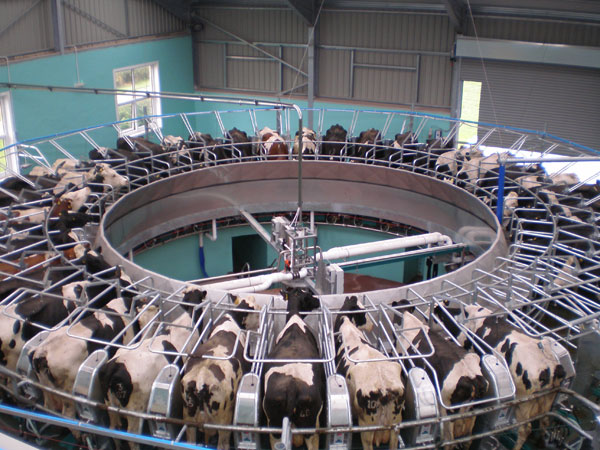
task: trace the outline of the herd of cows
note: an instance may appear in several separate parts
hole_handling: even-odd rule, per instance
[[[459,185],[494,206],[500,154],[484,156],[478,148],[451,148],[440,139],[419,144],[411,133],[397,134],[393,142],[383,141],[378,130],[370,129],[351,139],[344,128],[335,124],[321,137],[307,128],[291,142],[266,126],[253,138],[234,127],[222,140],[197,132],[186,140],[166,135],[160,144],[143,138],[118,138],[116,148],[99,147],[90,151],[88,162],[62,158],[49,167],[35,166],[28,175],[7,178],[0,185],[0,292],[3,297],[0,318],[0,380],[5,402],[11,402],[77,419],[77,398],[73,394],[80,366],[97,350],[105,350],[108,356],[98,373],[102,394],[99,409],[108,412],[108,426],[133,433],[148,432],[142,414],[147,412],[153,382],[165,366],[175,364],[181,376],[179,425],[186,423],[185,439],[227,449],[233,444],[232,426],[238,387],[243,376],[256,367],[248,359],[249,333],[261,333],[273,305],[257,305],[252,296],[226,296],[219,309],[204,299],[206,293],[193,285],[164,299],[143,284],[133,282],[121,268],[107,264],[88,240],[90,231],[110,204],[122,194],[160,178],[214,164],[294,158],[300,152],[307,158],[379,165],[416,171]],[[340,310],[333,312],[329,333],[334,346],[336,372],[346,380],[352,417],[364,449],[397,448],[402,436],[396,428],[406,413],[407,374],[411,366],[425,368],[434,382],[442,416],[464,413],[492,400],[489,381],[480,367],[483,354],[494,354],[503,359],[516,389],[515,421],[521,422],[514,448],[520,449],[533,432],[530,421],[551,410],[558,388],[571,374],[552,353],[552,339],[533,336],[511,318],[481,306],[450,302],[416,306],[405,299],[390,298],[388,304],[370,310],[357,296],[349,296]],[[574,294],[591,309],[598,303],[597,219],[598,185],[584,185],[573,175],[548,176],[539,165],[514,164],[508,167],[503,226],[522,262],[545,258],[550,247],[553,260],[562,264],[553,277],[542,279],[530,297],[533,301],[545,292]],[[260,426],[281,428],[286,416],[294,427],[314,430],[292,436],[293,445],[313,450],[324,447],[326,436],[313,431],[329,426],[322,335],[307,319],[311,312],[328,310],[316,296],[299,288],[281,290],[288,314],[275,335],[269,337],[261,372]],[[444,421],[436,442],[448,442],[473,435],[477,418],[461,415]],[[376,337],[383,327],[382,314],[390,319],[396,331],[392,349],[381,347]],[[261,445],[274,447],[282,435],[270,433]],[[37,397],[23,386],[26,379],[41,391]],[[138,447],[123,440],[114,442],[118,448]],[[71,429],[74,438],[86,442],[81,430]]]

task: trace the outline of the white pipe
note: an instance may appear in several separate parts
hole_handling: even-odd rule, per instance
[[[444,245],[452,245],[451,238],[438,232],[432,233],[373,242],[332,248],[326,251],[316,255],[316,259],[333,260],[366,254],[412,247],[424,245],[441,243]]]
[[[217,238],[217,232],[216,219],[212,219],[212,234],[200,232],[199,235],[199,246],[203,248],[203,239],[204,235],[214,242]]]
[[[267,286],[263,290],[268,288],[271,284],[283,281],[293,280],[295,275],[290,272],[278,272],[276,273],[263,275],[216,283],[201,285],[200,288],[207,288],[225,290],[239,290],[251,287],[258,287]],[[308,275],[308,271],[305,267],[299,271],[298,278],[303,278]]]

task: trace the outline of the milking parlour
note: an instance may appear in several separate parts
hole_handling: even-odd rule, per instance
[[[543,133],[416,113],[307,109],[288,103],[200,96],[185,101],[231,103],[239,109],[146,116],[144,138],[128,137],[117,122],[31,139],[4,148],[21,166],[0,184],[2,198],[0,247],[2,412],[31,444],[48,448],[63,440],[92,449],[135,448],[349,449],[396,448],[596,448],[598,435],[599,293],[598,189],[595,175],[583,179],[568,173],[576,164],[599,165],[591,149]],[[461,128],[477,126],[483,138],[473,145],[453,145]],[[563,168],[550,174],[545,163],[561,163]],[[192,267],[192,275],[174,276],[183,267]],[[212,136],[202,132],[210,124],[220,130]],[[179,129],[183,138],[164,134],[171,129]],[[53,151],[61,156],[53,163],[46,158]],[[240,139],[236,126],[250,131]],[[86,148],[89,159],[75,159]],[[433,122],[439,130],[428,137]]]

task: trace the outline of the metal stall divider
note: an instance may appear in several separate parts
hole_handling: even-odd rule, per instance
[[[482,373],[491,388],[485,398],[471,401],[458,405],[448,405],[443,401],[441,391],[441,384],[436,373],[428,359],[434,355],[424,355],[422,364],[430,376],[437,395],[439,407],[446,411],[461,408],[473,409],[475,407],[497,405],[514,398],[516,389],[503,357],[484,343],[465,333],[467,337],[482,356],[480,362]],[[438,331],[444,334],[450,340],[460,347],[460,345],[446,327],[430,312],[435,305],[445,311],[444,306],[434,296],[433,301],[429,302],[422,299],[403,306],[392,308],[396,314],[404,309],[415,307],[415,314],[421,314],[420,320],[432,327],[439,327]],[[472,433],[484,432],[508,424],[512,416],[512,410],[508,407],[479,415]],[[403,338],[399,343],[406,345],[409,339]],[[401,329],[400,334],[406,333],[407,329]],[[455,325],[460,328],[460,324],[456,321]],[[413,347],[410,351],[417,351]],[[474,410],[474,415],[478,413]]]
[[[414,355],[400,354],[395,347],[400,338],[397,331],[388,314],[388,305],[381,304],[377,307],[367,295],[361,295],[364,311],[373,325],[372,331],[364,333],[370,345],[383,354],[383,358],[364,360],[356,360],[346,353],[348,348],[344,348],[348,360],[354,363],[365,363],[381,361],[394,361],[399,363],[405,379],[405,406],[403,423],[408,415],[409,420],[416,420],[437,417],[437,403],[434,390],[426,373],[421,369],[415,366],[413,360],[425,356],[418,353]],[[420,426],[404,428],[404,432],[398,434],[398,448],[409,446],[432,443],[436,438],[435,426],[431,424],[426,424]],[[332,318],[339,314],[351,314],[353,311],[331,311]],[[426,338],[430,352],[433,353],[433,347],[427,335]],[[399,431],[393,430],[396,434]]]
[[[261,309],[258,330],[247,331],[247,344],[245,349],[244,358],[251,363],[251,371],[243,375],[238,390],[234,412],[233,424],[242,426],[259,427],[261,398],[261,383],[263,362],[273,336],[272,327],[272,320],[268,318],[268,312],[274,308],[274,300],[272,297],[270,302]],[[248,431],[236,431],[234,435],[235,448],[253,450],[260,448],[260,434]]]
[[[197,344],[197,330],[204,320],[212,305],[209,300],[198,304],[185,303],[179,298],[181,289],[176,291],[160,303],[159,317],[155,324],[155,330],[150,338],[149,351],[170,356],[174,360],[162,369],[153,381],[146,411],[149,414],[167,419],[173,418],[182,419],[183,403],[180,384],[182,375],[180,368],[191,351]],[[166,328],[176,326],[171,323],[183,312],[183,307],[193,308],[193,323],[183,347],[179,352],[162,349],[159,350],[153,347],[153,342]],[[171,422],[166,421],[150,420],[148,426],[150,435],[162,439],[177,440],[180,433],[180,427]],[[196,317],[197,310],[201,313]]]
[[[327,364],[334,361],[330,348],[325,348],[329,345],[325,342],[332,333],[329,329],[326,320],[323,307],[318,311],[306,312],[305,323],[312,332],[320,346],[319,351],[321,358],[309,360],[299,359],[289,360],[269,359],[267,356],[273,345],[276,336],[280,333],[284,326],[287,309],[280,303],[276,305],[273,297],[270,302],[262,308],[260,316],[260,325],[257,332],[250,332],[248,340],[253,344],[245,348],[244,358],[253,365],[250,373],[245,375],[242,381],[244,390],[238,390],[234,419],[234,425],[246,425],[259,424],[260,420],[262,370],[265,363],[285,363],[289,362]],[[252,449],[260,448],[260,434],[256,432],[252,431],[239,431],[233,434],[239,448]],[[288,419],[288,427],[282,427],[282,438],[276,445],[282,448],[291,448],[291,441],[292,433],[289,428],[290,423]],[[254,351],[256,356],[251,356]],[[289,438],[289,442],[283,439]]]
[[[352,418],[350,399],[345,378],[337,373],[335,361],[336,354],[335,343],[333,337],[333,319],[331,311],[322,304],[322,308],[324,313],[321,332],[323,343],[324,357],[328,360],[325,364],[326,387],[327,403],[328,407],[327,411],[328,415],[327,420],[328,427],[351,427],[353,423]],[[327,435],[327,449],[332,450],[345,450],[352,448],[352,433],[347,433],[337,432]]]
[[[415,365],[413,358],[425,358],[427,355],[420,354],[417,349],[413,347],[413,356],[406,355],[406,349],[403,349],[409,368],[406,369],[405,406],[403,422],[437,418],[440,416],[438,404],[438,395],[429,374],[422,368]],[[431,423],[402,429],[402,436],[407,446],[415,446],[432,444],[440,439],[440,431],[437,424]],[[380,304],[382,324],[394,338],[396,343],[400,343],[402,331],[411,331],[414,329],[404,329],[394,319],[399,316],[400,310],[386,304]],[[427,341],[430,349],[429,355],[434,351],[431,341]],[[425,331],[420,327],[418,331]]]
[[[143,307],[139,313],[134,312],[137,300],[134,296],[131,306],[131,310],[123,317],[128,322],[123,330],[119,333],[109,342],[88,338],[71,333],[71,329],[84,314],[78,315],[73,323],[68,325],[67,333],[70,337],[105,346],[95,351],[88,356],[79,367],[73,386],[72,393],[75,403],[76,418],[85,422],[103,427],[110,426],[107,411],[98,407],[94,403],[103,404],[105,401],[99,377],[101,369],[110,359],[109,351],[110,347],[130,349],[138,348],[150,328],[150,324],[157,316],[150,318],[150,323],[137,332],[128,344],[119,344],[117,341],[124,336],[129,329],[134,329],[134,325],[148,309],[159,301],[159,296],[157,295]],[[90,448],[99,449],[113,449],[113,440],[106,436],[85,434],[84,437]],[[89,298],[83,312],[93,312],[99,310],[88,306],[94,300]],[[78,397],[93,402],[78,401]],[[113,287],[108,282],[109,288]],[[118,284],[118,280],[113,283]],[[143,433],[140,428],[139,433]]]
[[[484,342],[481,338],[470,332],[464,325],[464,321],[468,319],[464,318],[464,304],[450,297],[446,298],[439,298],[433,297],[434,304],[465,336],[481,356],[481,369],[489,384],[489,394],[483,402],[477,402],[483,406],[500,405],[504,402],[515,399],[516,388],[508,366],[503,356]],[[482,433],[511,424],[514,420],[514,406],[494,410],[478,416],[473,432],[475,434]],[[448,312],[445,306],[445,301],[461,305],[461,315],[457,318]],[[485,448],[490,445],[494,445],[495,438],[491,437],[482,438],[474,441],[475,448]],[[431,316],[449,337],[453,338],[452,334],[436,316]]]

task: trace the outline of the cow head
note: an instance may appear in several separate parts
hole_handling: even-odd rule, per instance
[[[435,315],[454,337],[458,338],[463,331],[457,322],[462,322],[466,314],[466,310],[463,314],[463,309],[458,305],[454,305],[447,301],[445,301],[443,305],[436,304],[433,308],[433,315]]]
[[[182,291],[184,295],[183,302],[187,304],[198,305],[205,299],[207,293],[206,290],[202,290],[195,286],[191,286],[186,288]]]
[[[250,330],[257,330],[260,325],[260,314],[257,313],[262,308],[257,303],[253,295],[245,298],[229,294],[231,301],[237,308],[231,312],[233,317],[243,329]]]
[[[413,143],[413,136],[411,131],[407,131],[409,132],[401,133],[397,133],[395,136],[395,142],[396,142],[401,146],[407,143]]]
[[[370,332],[373,328],[373,323],[366,312],[364,305],[358,300],[357,296],[347,296],[340,310],[335,324],[334,329],[337,332],[341,323],[342,318],[345,317],[352,321],[357,328],[364,332]]]
[[[128,182],[128,178],[119,174],[107,164],[103,163],[99,163],[101,164],[96,164],[96,166],[88,172],[88,179],[92,182],[99,182],[111,186],[113,189],[118,190],[126,186]]]
[[[281,291],[281,294],[288,303],[287,310],[288,312],[286,320],[287,322],[294,315],[296,314],[303,318],[302,312],[310,312],[320,307],[320,302],[318,297],[314,296],[310,291],[299,288],[291,288],[287,287]]]

